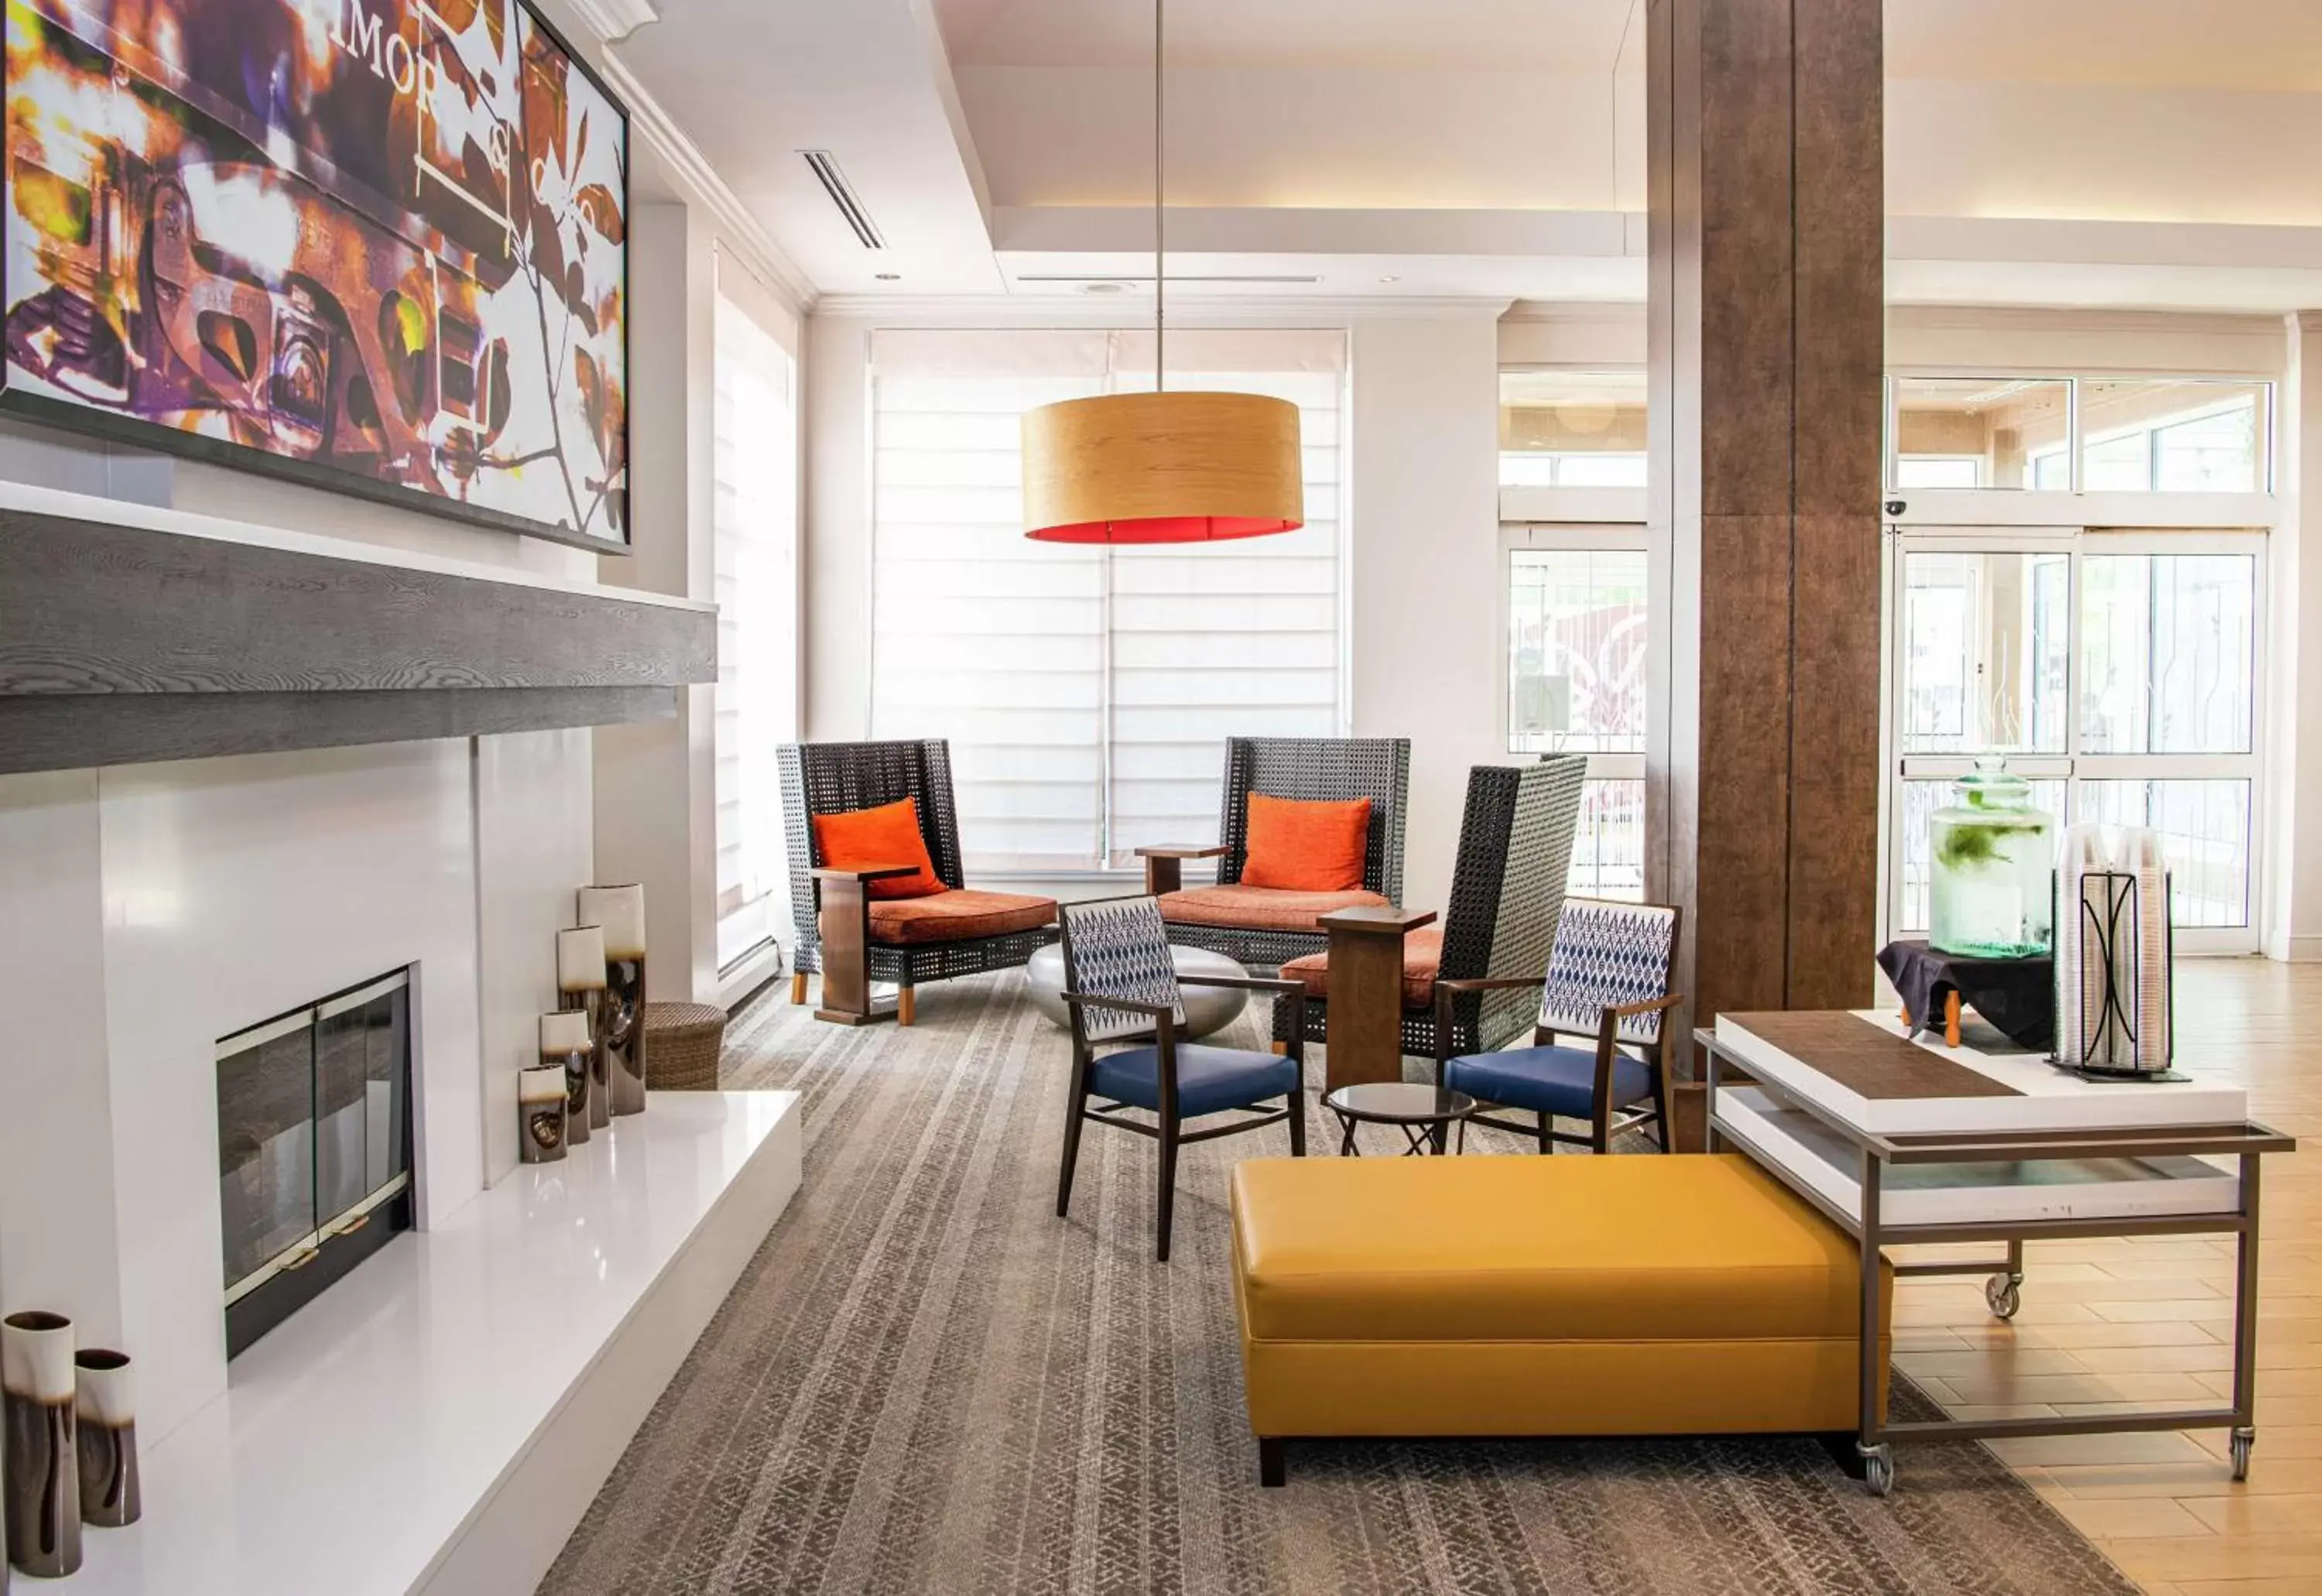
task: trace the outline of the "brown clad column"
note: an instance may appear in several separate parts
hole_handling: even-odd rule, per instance
[[[1883,215],[1880,0],[1648,0],[1649,234],[1651,500],[1658,704],[1648,762],[1648,892],[1685,907],[1682,989],[1693,1000],[1687,1027],[1728,1008],[1863,1007],[1870,1001],[1878,856]]]

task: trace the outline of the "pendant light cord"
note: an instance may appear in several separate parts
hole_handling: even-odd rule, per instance
[[[1154,16],[1155,210],[1156,352],[1156,393],[1165,390],[1165,284],[1164,265],[1166,233],[1164,189],[1163,0],[1155,0]]]

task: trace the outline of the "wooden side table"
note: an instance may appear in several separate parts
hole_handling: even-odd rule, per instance
[[[1136,849],[1134,853],[1144,861],[1147,895],[1158,897],[1182,890],[1182,867],[1184,861],[1220,858],[1229,851],[1221,845],[1145,845]]]
[[[878,1012],[872,1006],[869,962],[869,887],[875,881],[913,874],[917,866],[906,864],[849,870],[818,867],[812,871],[819,899],[818,924],[823,965],[822,1007],[816,1011],[817,1019],[847,1025],[863,1025],[891,1017],[910,1023],[910,992],[908,986],[899,996],[897,1010]]]
[[[1348,908],[1320,917],[1318,923],[1329,935],[1327,1005],[1326,1089],[1402,1080],[1402,1046],[1403,945],[1407,933],[1435,922],[1437,912],[1389,907]]]

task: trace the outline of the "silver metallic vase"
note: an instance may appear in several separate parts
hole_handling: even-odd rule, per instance
[[[565,1157],[567,1100],[566,1072],[562,1059],[544,1059],[542,1067],[518,1072],[519,1162],[529,1164],[560,1161]]]
[[[577,903],[580,919],[600,926],[604,941],[605,974],[598,1045],[604,1059],[609,1113],[617,1117],[642,1112],[646,1106],[645,1035],[643,1020],[646,980],[644,895],[640,884],[584,887]]]

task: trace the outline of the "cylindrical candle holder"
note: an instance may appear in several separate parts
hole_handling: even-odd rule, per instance
[[[599,1030],[599,1048],[605,1056],[610,1113],[617,1116],[642,1112],[645,1106],[645,1032],[641,1020],[645,996],[645,945],[644,894],[641,884],[584,887],[579,894],[580,918],[595,922],[602,928],[606,959],[605,990]]]
[[[95,1348],[80,1351],[75,1358],[77,1449],[81,1518],[85,1524],[117,1528],[136,1522],[142,1514],[142,1494],[135,1427],[134,1374],[131,1359],[123,1352]]]
[[[604,1018],[608,969],[604,929],[591,922],[558,934],[560,1006],[563,1010],[585,1013],[590,1039],[590,1089],[587,1114],[590,1129],[608,1126],[612,1110]]]
[[[35,1577],[56,1578],[74,1573],[81,1564],[81,1524],[75,1419],[76,1388],[71,1320],[54,1313],[28,1310],[0,1319],[0,1406],[5,1406],[5,1448],[0,1448],[0,1496],[5,1496],[5,1527],[9,1562],[15,1569]]]
[[[566,1010],[542,1015],[540,1021],[540,1053],[544,1061],[557,1060],[562,1066],[565,1079],[566,1111],[563,1135],[566,1145],[581,1145],[590,1140],[591,1061],[594,1051],[590,1035],[590,1014],[580,1010]]]
[[[544,1057],[543,1066],[518,1072],[519,1132],[520,1163],[537,1163],[562,1160],[566,1156],[567,1081],[563,1059]]]

